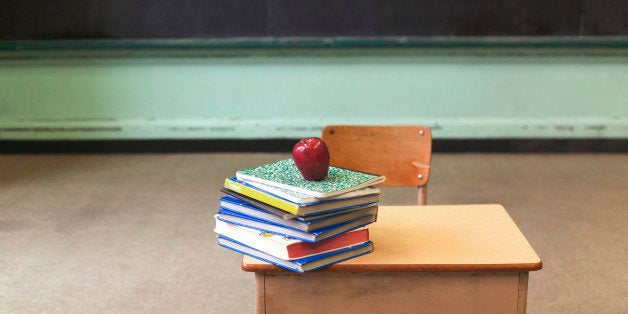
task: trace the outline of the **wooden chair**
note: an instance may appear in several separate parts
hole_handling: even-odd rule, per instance
[[[330,152],[330,165],[384,175],[387,180],[381,185],[388,186],[418,186],[417,204],[425,206],[427,197],[427,184],[429,179],[432,140],[430,128],[423,126],[375,126],[353,125],[329,125],[322,130],[322,138],[327,145]]]

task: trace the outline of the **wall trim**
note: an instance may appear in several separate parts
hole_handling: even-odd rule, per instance
[[[625,55],[628,50],[628,36],[485,36],[475,37],[443,36],[423,37],[391,36],[389,37],[287,37],[183,39],[92,39],[70,40],[14,40],[0,41],[0,59],[101,58],[158,58],[181,57],[239,57],[262,56],[317,56],[329,54],[336,55],[340,54],[363,55],[381,54],[387,51],[409,51],[413,53],[438,50],[441,55],[443,50],[454,54],[461,49],[463,54],[468,55],[470,51],[481,54],[485,50],[489,54],[522,55],[578,55],[605,56]]]
[[[320,135],[322,127],[331,124],[402,125],[423,125],[431,127],[434,139],[539,138],[554,138],[571,139],[604,138],[615,139],[628,138],[628,118],[624,117],[571,119],[550,119],[544,120],[519,118],[501,119],[461,119],[451,120],[411,119],[404,120],[382,117],[376,120],[361,119],[358,124],[354,121],[335,118],[326,121],[314,120],[285,119],[276,121],[259,119],[253,120],[203,119],[168,120],[144,119],[133,120],[115,119],[108,121],[89,120],[33,121],[0,121],[0,140],[59,140],[166,139],[263,139],[300,138]]]
[[[255,153],[256,152],[285,153],[289,154],[294,144],[299,139],[268,139],[254,140],[232,139],[208,140],[189,140],[62,140],[58,141],[50,140],[0,140],[0,154],[101,154],[158,153],[196,153],[229,152]],[[433,153],[628,153],[628,139],[494,139],[442,140],[434,139],[433,144]]]

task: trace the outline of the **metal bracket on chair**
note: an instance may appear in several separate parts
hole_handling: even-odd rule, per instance
[[[430,164],[421,162],[413,161],[412,160],[412,164],[417,170],[417,176],[418,184],[416,185],[423,186],[427,184],[429,180]]]

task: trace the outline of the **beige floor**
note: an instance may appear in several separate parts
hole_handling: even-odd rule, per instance
[[[240,256],[217,246],[212,229],[212,216],[216,211],[222,180],[239,169],[283,158],[287,154],[213,154],[85,155],[0,155],[0,313],[41,312],[83,313],[90,312],[135,312],[250,313],[254,310],[253,275],[239,270]],[[628,227],[628,154],[529,155],[525,154],[435,154],[427,203],[441,204],[502,203],[544,261],[544,269],[530,275],[528,313],[628,313]],[[383,189],[382,204],[413,204],[414,189]]]

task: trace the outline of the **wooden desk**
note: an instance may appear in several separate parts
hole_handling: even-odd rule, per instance
[[[296,274],[267,263],[245,256],[242,262],[242,270],[255,272],[256,282],[256,307],[258,313],[456,313],[525,313],[527,294],[528,272],[541,269],[542,262],[508,214],[501,205],[456,205],[452,206],[379,206],[378,221],[368,227],[375,249],[372,253],[309,273]]]

